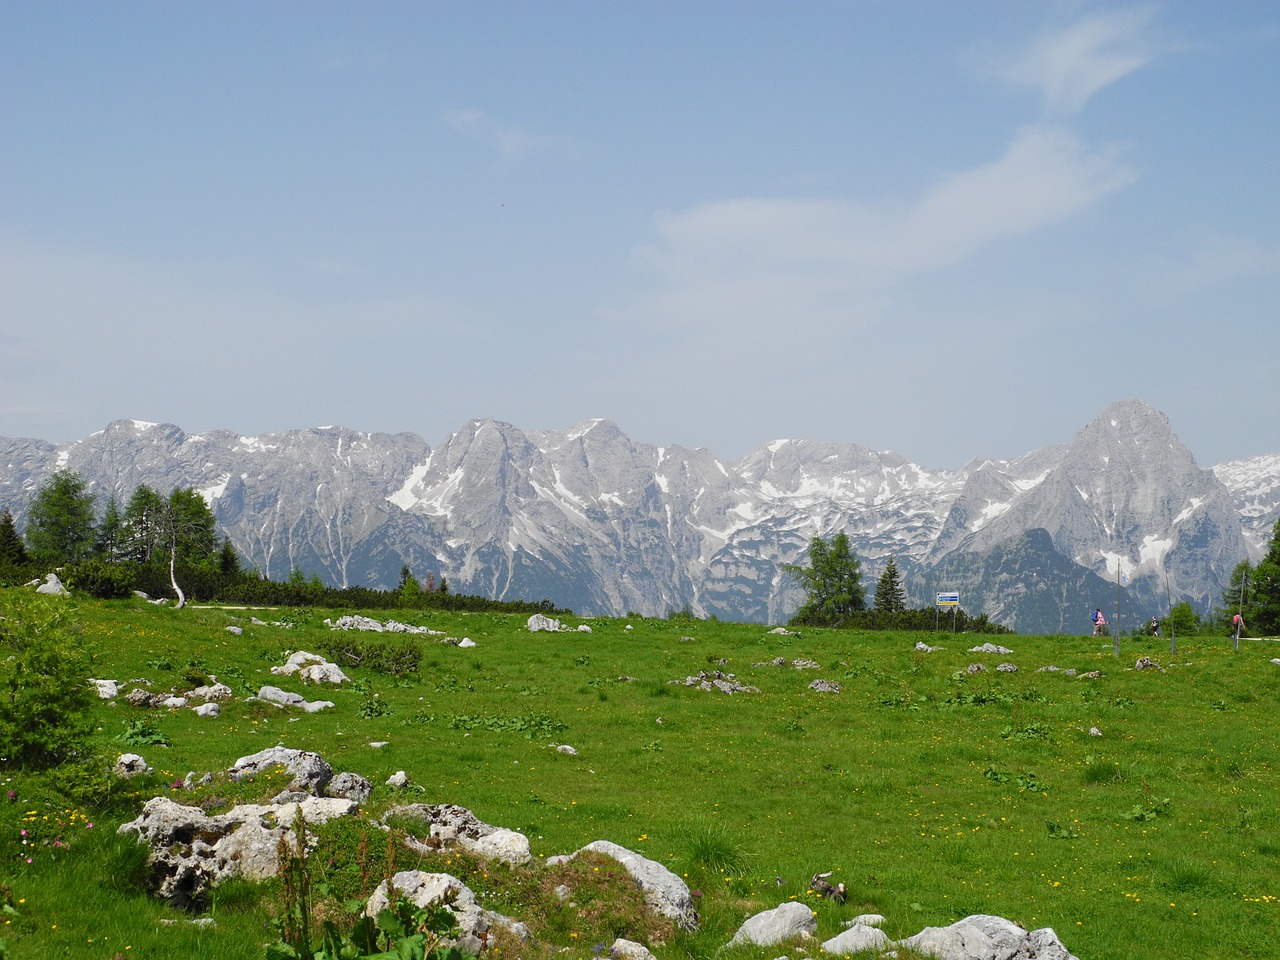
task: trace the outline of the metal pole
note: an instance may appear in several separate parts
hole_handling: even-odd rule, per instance
[[[1172,617],[1172,603],[1168,577],[1168,572],[1166,568],[1165,572],[1166,590],[1167,601],[1169,608],[1169,615],[1167,622],[1170,635],[1171,649],[1171,654],[1176,654],[1176,641],[1175,630]]]

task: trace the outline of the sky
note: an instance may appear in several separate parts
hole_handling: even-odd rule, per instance
[[[562,429],[602,416],[639,442],[702,448],[731,461],[777,438],[859,443],[938,470],[1066,441],[1114,401],[1136,396],[1161,409],[1202,466],[1280,450],[1280,10],[1272,0],[1124,4],[1014,0],[785,0],[246,2],[7,0],[0,20],[0,436],[72,441],[123,417],[252,435],[332,424],[364,431],[416,433],[434,447],[473,417],[493,417],[526,429]]]

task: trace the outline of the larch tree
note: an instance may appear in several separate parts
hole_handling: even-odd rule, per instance
[[[814,537],[810,542],[807,565],[787,565],[783,568],[795,578],[806,591],[807,599],[792,618],[793,624],[821,626],[840,626],[849,620],[852,614],[866,609],[864,589],[861,583],[860,562],[852,550],[847,535],[842,532],[835,535],[829,543],[820,537]]]

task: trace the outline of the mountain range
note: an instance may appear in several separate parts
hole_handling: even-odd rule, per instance
[[[140,483],[164,493],[177,486],[195,487],[209,502],[222,532],[261,574],[280,580],[296,568],[335,585],[394,586],[404,564],[419,578],[447,576],[453,590],[501,599],[548,599],[583,615],[691,613],[747,622],[782,623],[804,598],[785,565],[803,561],[810,538],[845,531],[862,563],[868,594],[890,556],[895,559],[911,604],[931,606],[938,591],[959,591],[963,607],[1026,633],[1081,632],[1093,607],[1120,608],[1123,629],[1186,600],[1203,613],[1218,601],[1238,561],[1261,556],[1280,510],[1280,453],[1200,468],[1160,411],[1137,399],[1111,405],[1068,442],[1044,447],[1012,460],[975,459],[957,470],[930,470],[895,454],[844,443],[779,439],[730,464],[706,450],[634,442],[609,420],[593,419],[563,431],[521,429],[492,419],[473,419],[433,450],[416,434],[365,433],[333,426],[248,436],[224,430],[188,435],[174,425],[121,420],[82,440],[60,443],[0,437],[0,509],[12,510],[21,529],[32,496],[60,468],[78,472],[103,504],[109,494],[124,502]]]

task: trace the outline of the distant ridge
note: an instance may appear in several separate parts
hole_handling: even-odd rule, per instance
[[[419,578],[446,575],[455,589],[501,599],[547,599],[585,614],[664,614],[686,608],[699,615],[771,623],[785,621],[802,597],[783,566],[801,559],[811,537],[845,531],[861,559],[868,582],[895,556],[912,604],[932,605],[934,591],[960,589],[964,608],[1025,632],[1081,632],[1084,610],[1114,602],[1119,575],[1123,609],[1144,620],[1185,599],[1203,613],[1217,600],[1238,560],[1258,556],[1280,510],[1280,453],[1200,469],[1160,411],[1137,399],[1111,404],[1073,438],[1009,460],[975,460],[954,471],[928,470],[895,454],[844,443],[777,440],[730,464],[706,451],[633,442],[611,421],[593,418],[562,431],[526,430],[491,419],[471,420],[433,450],[416,434],[365,433],[333,426],[247,437],[225,429],[189,436],[176,426],[123,419],[82,440],[57,445],[37,440],[0,438],[0,509],[12,510],[22,527],[32,494],[60,467],[77,471],[97,494],[125,498],[142,482],[162,491],[192,485],[208,499],[223,531],[250,563],[274,579],[299,569],[337,585],[393,586],[406,563]]]

